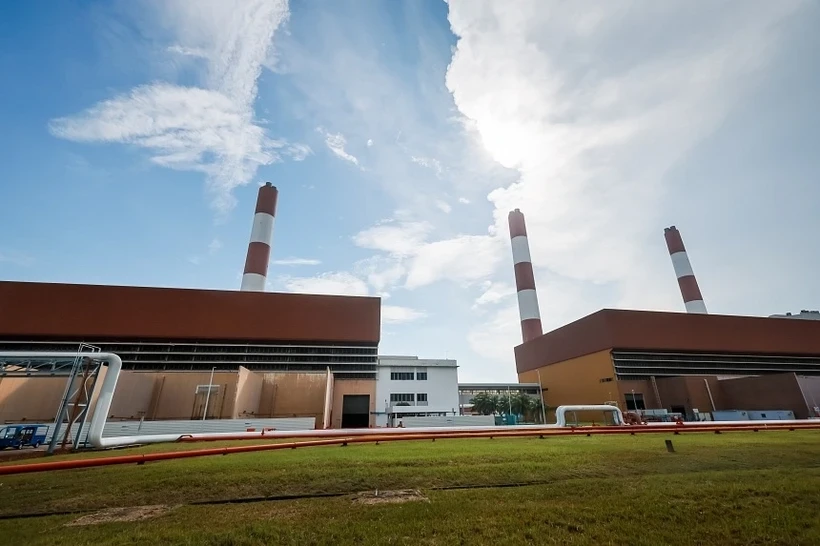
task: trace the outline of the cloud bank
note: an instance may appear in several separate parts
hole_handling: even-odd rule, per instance
[[[214,208],[226,213],[234,206],[233,189],[250,181],[259,167],[288,158],[302,160],[311,152],[306,145],[268,137],[255,118],[253,106],[258,94],[257,85],[263,63],[270,54],[274,34],[289,16],[287,0],[213,0],[197,2],[173,0],[150,4],[158,20],[169,28],[173,43],[166,48],[166,54],[188,56],[202,61],[201,87],[183,86],[165,82],[150,83],[103,101],[77,114],[52,120],[48,129],[57,137],[79,142],[102,142],[128,144],[146,150],[152,162],[163,167],[205,173]]]

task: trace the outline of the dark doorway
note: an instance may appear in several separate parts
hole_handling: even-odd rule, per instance
[[[643,394],[639,393],[630,392],[625,394],[626,403],[626,407],[628,411],[642,410],[646,410]]]
[[[341,424],[342,428],[365,428],[369,426],[369,419],[370,415],[369,406],[370,399],[369,395],[343,395],[342,422]]]

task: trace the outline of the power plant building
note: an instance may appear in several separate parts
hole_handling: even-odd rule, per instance
[[[820,322],[769,318],[604,309],[515,347],[517,372],[520,382],[541,382],[547,404],[552,408],[564,404],[599,404],[611,402],[626,410],[663,409],[697,419],[696,414],[727,410],[791,410],[798,419],[820,414]]]
[[[0,353],[16,351],[76,351],[82,342],[122,356],[123,371],[109,418],[189,419],[201,416],[212,371],[217,392],[208,409],[208,418],[254,416],[316,417],[318,426],[342,426],[347,396],[366,396],[371,407],[375,402],[375,382],[380,331],[380,298],[370,297],[334,296],[244,291],[225,291],[17,282],[0,282]],[[65,384],[65,377],[41,378],[9,377],[0,369],[0,417],[4,420],[52,420]]]

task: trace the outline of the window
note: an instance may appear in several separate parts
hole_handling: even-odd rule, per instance
[[[427,373],[426,371],[424,372],[417,372],[416,375],[416,379],[419,380],[427,380]]]
[[[391,403],[406,402],[414,402],[414,395],[411,393],[408,394],[404,393],[391,393],[390,398]]]
[[[630,393],[625,393],[626,405],[626,410],[646,410],[645,406],[643,394],[639,393]]]
[[[414,372],[391,372],[391,380],[414,380]]]
[[[424,406],[428,405],[428,397],[427,393],[420,393],[416,394],[416,399],[417,405]]]

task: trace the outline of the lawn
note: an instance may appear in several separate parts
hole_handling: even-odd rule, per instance
[[[80,470],[0,477],[0,534],[4,544],[333,544],[634,544],[789,544],[820,544],[820,487],[820,432],[813,431],[710,434],[449,440],[354,445],[253,453]],[[66,527],[85,513],[105,508],[162,504],[174,508],[151,520]],[[380,505],[356,504],[349,495],[362,490],[419,489],[430,501]],[[116,454],[168,450],[168,445],[116,452]],[[61,515],[22,518],[32,513],[72,512]],[[668,453],[663,442],[672,438],[677,452]],[[230,501],[261,497],[278,499],[238,503]]]

